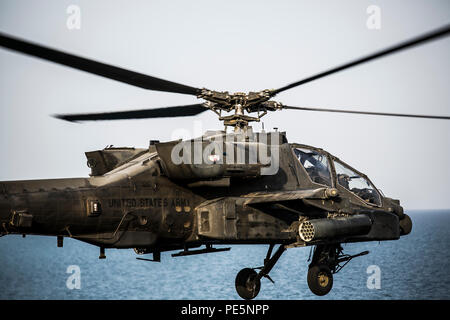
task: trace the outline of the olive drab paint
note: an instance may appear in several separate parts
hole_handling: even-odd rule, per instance
[[[193,163],[190,152],[177,166],[172,162],[173,150],[180,147],[181,141],[152,143],[148,149],[120,148],[107,148],[86,153],[90,177],[81,178],[0,182],[1,234],[36,234],[58,237],[60,243],[63,237],[69,237],[101,247],[100,258],[105,258],[105,248],[132,248],[141,254],[153,253],[154,261],[160,261],[160,251],[183,250],[175,256],[213,252],[221,250],[213,248],[212,244],[268,244],[273,248],[274,244],[281,244],[280,249],[268,261],[262,275],[267,274],[285,248],[314,245],[317,249],[313,261],[319,261],[323,255],[332,256],[335,250],[339,256],[340,243],[362,241],[394,240],[406,234],[398,221],[408,221],[398,201],[380,195],[380,203],[372,203],[347,185],[343,185],[336,172],[333,163],[344,163],[322,149],[288,142],[286,134],[278,132],[267,139],[249,129],[232,134],[221,131],[209,132],[199,138],[182,142],[185,146],[200,140],[201,149],[211,153],[204,158],[214,161]],[[224,144],[238,145],[244,150],[243,161],[230,161],[224,148],[204,148],[218,141]],[[277,161],[276,169],[270,174],[263,174],[263,169],[271,166],[270,161]],[[266,157],[258,156],[258,149],[248,147],[263,144]],[[365,175],[346,165],[352,173],[372,184]],[[67,284],[75,289],[78,285],[75,273]],[[339,266],[328,263],[334,271]],[[248,293],[241,290],[241,296],[246,297]],[[191,249],[206,245],[206,249]]]

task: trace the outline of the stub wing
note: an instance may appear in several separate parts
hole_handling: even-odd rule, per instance
[[[299,190],[287,191],[265,192],[256,192],[252,193],[242,196],[244,198],[248,198],[244,203],[244,205],[260,204],[267,203],[272,203],[276,202],[285,201],[307,199],[327,199],[333,196],[337,196],[337,190],[332,188],[319,188],[315,189]]]

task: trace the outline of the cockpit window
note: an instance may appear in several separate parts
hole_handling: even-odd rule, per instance
[[[302,165],[306,170],[312,181],[317,183],[326,185],[332,187],[331,178],[329,165],[327,157],[313,150],[301,148],[294,148],[294,152]]]
[[[354,171],[338,161],[334,161],[335,170],[338,184],[352,192],[364,200],[370,203],[377,205],[381,205],[381,201],[379,193],[373,185],[366,179]]]

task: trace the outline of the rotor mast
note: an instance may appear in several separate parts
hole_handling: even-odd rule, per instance
[[[206,101],[203,105],[213,111],[219,116],[219,120],[223,121],[224,125],[233,127],[237,130],[247,128],[250,122],[259,122],[262,117],[267,114],[268,111],[274,111],[282,109],[282,105],[277,102],[268,100],[273,96],[274,90],[268,90],[268,89],[257,92],[250,92],[248,93],[238,92],[230,94],[228,91],[222,92],[209,90],[204,88],[197,97],[206,100]],[[235,112],[230,115],[222,115],[222,112]],[[254,117],[247,114],[257,113]]]

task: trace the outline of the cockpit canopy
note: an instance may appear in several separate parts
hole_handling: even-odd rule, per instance
[[[354,194],[366,202],[373,205],[381,206],[381,197],[380,193],[367,177],[331,155],[321,150],[306,146],[292,148],[294,153],[302,166],[303,166],[313,182],[331,187],[341,186]]]

